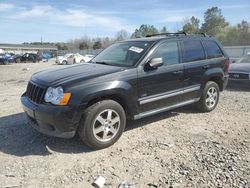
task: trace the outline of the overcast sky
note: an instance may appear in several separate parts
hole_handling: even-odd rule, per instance
[[[188,0],[184,1],[176,0],[136,0],[47,0],[0,0],[0,43],[16,43],[40,41],[42,36],[43,41],[56,42],[63,42],[86,35],[93,37],[114,36],[118,30],[124,29],[131,33],[142,24],[151,24],[159,28],[166,26],[168,30],[173,32],[181,28],[184,18],[195,16],[202,20],[205,11],[212,6],[217,6],[222,9],[222,13],[231,24],[237,24],[243,19],[250,22],[250,0],[229,0],[225,1],[219,0],[202,1]]]

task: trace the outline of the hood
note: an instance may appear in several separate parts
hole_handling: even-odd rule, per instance
[[[250,73],[250,63],[233,63],[235,64],[230,64],[229,70],[229,74],[231,72],[239,72],[246,73]]]
[[[46,86],[52,85],[53,86],[60,85],[74,81],[79,81],[86,80],[100,76],[121,71],[125,69],[121,67],[120,67],[105,65],[95,64],[85,63],[87,64],[74,65],[68,66],[61,68],[50,69],[36,73],[32,76],[32,81],[37,82],[35,83],[40,83]]]

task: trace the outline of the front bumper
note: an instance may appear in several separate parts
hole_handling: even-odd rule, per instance
[[[229,79],[228,87],[226,88],[233,89],[245,89],[249,90],[250,88],[250,80],[236,79]]]
[[[27,116],[29,121],[29,124],[38,131],[44,134],[51,136],[65,138],[70,138],[74,136],[78,127],[80,121],[81,115],[80,111],[79,113],[77,109],[78,108],[74,108],[67,106],[60,106],[41,104],[36,104],[32,102],[27,98],[25,94],[23,94],[21,98],[21,101],[23,109]]]

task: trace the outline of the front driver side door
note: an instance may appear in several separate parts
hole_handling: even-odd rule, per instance
[[[179,45],[177,41],[169,41],[161,44],[156,48],[152,54],[148,59],[148,60],[155,58],[163,58],[164,65],[157,68],[146,69],[144,68],[138,69],[138,92],[139,100],[138,98],[139,105],[139,109],[140,113],[150,111],[154,109],[158,109],[163,108],[168,106],[172,106],[180,102],[179,92],[180,94],[183,88],[184,70],[183,64],[180,61]]]

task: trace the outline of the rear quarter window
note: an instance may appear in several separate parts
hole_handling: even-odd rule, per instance
[[[201,41],[197,40],[186,40],[188,41],[183,41],[183,61],[186,62],[197,61],[205,59],[205,53],[203,47],[201,43]]]
[[[223,54],[220,48],[216,42],[212,41],[203,41],[204,46],[207,56],[208,59],[222,57],[223,55]]]

